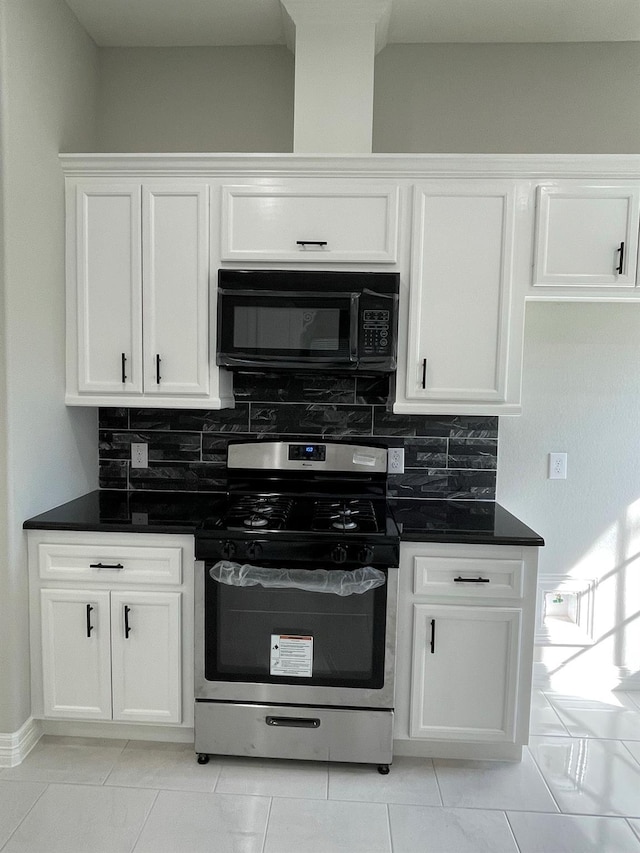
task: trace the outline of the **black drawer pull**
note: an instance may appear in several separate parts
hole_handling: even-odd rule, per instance
[[[105,564],[101,563],[91,564],[89,566],[90,568],[101,569],[122,570],[124,567],[121,563],[115,564]]]
[[[298,246],[303,247],[310,245],[321,247],[327,246],[327,241],[317,240],[297,240],[296,243]]]
[[[265,718],[267,726],[282,727],[307,728],[311,728],[315,729],[320,727],[321,721],[317,718],[283,717],[268,716]]]
[[[464,578],[460,576],[454,578],[454,582],[459,583],[490,583],[490,579],[481,577],[473,578]]]

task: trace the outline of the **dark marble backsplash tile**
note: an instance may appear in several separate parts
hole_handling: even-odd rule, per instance
[[[202,491],[220,491],[225,489],[225,478],[220,475],[220,469],[205,463],[188,463],[158,464],[150,463],[150,467],[145,469],[129,469],[129,488],[136,490],[156,490],[193,492]]]
[[[251,404],[250,431],[257,433],[289,433],[293,432],[335,437],[361,435],[371,435],[372,415],[370,406],[349,406],[316,404],[302,405],[288,403],[271,405]]]
[[[129,428],[137,430],[168,430],[201,432],[212,431],[247,432],[249,427],[249,405],[240,403],[234,409],[212,410],[149,409],[131,409]]]
[[[201,433],[197,432],[189,433],[170,431],[139,432],[135,431],[123,432],[99,430],[99,447],[100,457],[104,459],[118,459],[129,460],[131,455],[131,443],[148,443],[150,461],[167,460],[185,460],[200,461],[201,453]]]
[[[101,408],[99,414],[99,459],[101,488],[113,489],[215,492],[225,488],[222,476],[228,443],[236,440],[304,441],[311,437],[405,447],[405,473],[389,477],[390,492],[399,497],[432,499],[495,500],[498,441],[498,418],[477,416],[432,416],[392,414],[389,407],[390,377],[336,376],[305,374],[248,373],[235,376],[236,408],[217,411],[206,410]],[[148,443],[150,467],[146,469],[130,469],[130,442]]]
[[[486,471],[470,471],[439,469],[410,470],[405,469],[404,474],[389,476],[389,494],[399,498],[439,498],[473,500],[495,500],[495,473]]]
[[[497,469],[497,439],[461,439],[453,438],[449,440],[448,459],[448,467],[453,468],[492,469]]]
[[[433,436],[445,437],[480,438],[497,438],[498,432],[498,418],[485,416],[453,416],[449,417],[437,415],[401,415],[395,414],[382,407],[374,406],[374,424],[373,431],[374,435]]]

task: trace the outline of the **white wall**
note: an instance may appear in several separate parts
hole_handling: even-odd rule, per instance
[[[558,684],[595,678],[615,684],[617,679],[640,674],[640,304],[531,303],[527,305],[522,417],[500,419],[498,478],[498,500],[541,534],[547,542],[540,554],[540,575],[568,575],[575,580],[595,581],[593,644],[573,647],[549,646],[539,649],[539,658]],[[566,480],[547,480],[548,452],[568,452],[568,476]]]
[[[640,151],[640,100],[637,95],[637,82],[640,78],[640,43],[540,44],[488,44],[390,45],[381,52],[376,61],[375,82],[373,151],[382,152],[571,153],[636,153]]]
[[[100,50],[99,142],[101,150],[110,152],[181,151],[288,152],[292,150],[293,130],[294,57],[285,47],[219,47],[215,48],[105,48]]]
[[[2,9],[2,37],[0,63],[2,94],[0,105],[2,170],[4,325],[0,363],[6,388],[0,432],[0,452],[4,451],[0,486],[5,501],[0,558],[0,732],[16,732],[30,714],[27,590],[25,539],[21,526],[26,518],[97,486],[97,435],[95,410],[70,410],[64,407],[64,203],[62,174],[57,157],[59,150],[91,150],[95,140],[95,100],[97,85],[97,50],[62,0],[5,0]]]
[[[640,99],[636,98],[635,83],[640,77],[640,43],[621,43],[472,45],[389,45],[377,55],[375,67],[373,152],[578,153],[636,153],[640,151]],[[99,149],[106,151],[259,151],[289,152],[293,150],[294,57],[285,47],[231,47],[223,48],[106,48],[100,50]]]

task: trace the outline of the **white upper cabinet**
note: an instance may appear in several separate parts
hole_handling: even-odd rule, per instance
[[[67,179],[67,403],[76,405],[201,406],[216,408],[233,403],[231,397],[221,393],[219,372],[215,364],[215,353],[209,343],[209,184],[190,180],[159,180],[155,182]]]
[[[571,298],[593,295],[599,287],[608,292],[620,289],[620,296],[635,295],[637,267],[638,235],[640,216],[640,186],[616,182],[594,182],[560,181],[542,185],[537,188],[536,211],[536,230],[532,298],[560,298],[565,293]]]
[[[208,395],[209,390],[208,335],[208,216],[208,187],[200,186],[187,190],[179,184],[143,186],[143,265],[144,347],[144,391],[150,394]]]
[[[222,187],[222,234],[221,257],[222,261],[267,261],[317,264],[338,262],[343,263],[379,262],[393,263],[397,262],[399,197],[398,185],[379,185],[368,182],[353,183],[347,180],[299,181],[293,179],[274,186],[256,186],[236,185]]]
[[[406,339],[406,353],[399,352],[398,390],[394,411],[403,413],[516,414],[520,412],[520,397],[524,300],[515,294],[517,217],[516,210],[518,187],[514,181],[453,180],[444,182],[428,182],[415,187],[411,262],[406,335],[400,334],[400,345]],[[522,263],[518,261],[517,271],[521,273]]]
[[[141,201],[139,185],[113,183],[109,185],[79,185],[74,188],[76,218],[69,224],[76,224],[70,237],[75,238],[75,256],[68,255],[68,263],[77,278],[73,296],[77,298],[77,316],[71,319],[71,329],[77,328],[77,363],[72,366],[80,393],[103,394],[142,393],[142,275],[140,247]]]

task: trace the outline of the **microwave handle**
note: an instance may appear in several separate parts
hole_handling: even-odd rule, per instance
[[[358,338],[359,328],[359,307],[360,297],[359,293],[351,293],[350,321],[349,350],[349,357],[351,362],[355,362],[358,360],[359,342]]]

